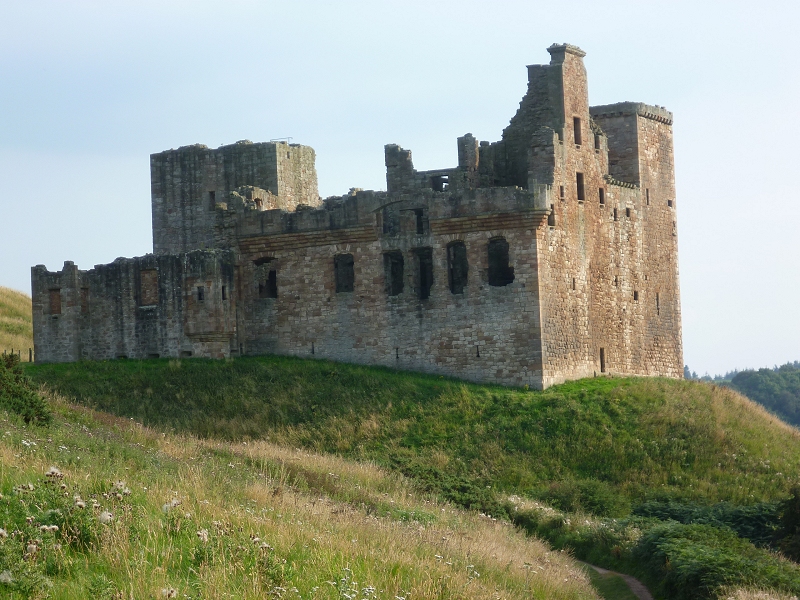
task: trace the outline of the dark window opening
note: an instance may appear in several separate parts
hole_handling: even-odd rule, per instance
[[[581,119],[577,117],[573,117],[574,135],[575,145],[582,145]]]
[[[559,195],[561,199],[564,199],[565,197],[565,188],[563,185],[559,187]]]
[[[584,186],[584,173],[576,173],[577,197],[578,201],[585,201]]]
[[[418,294],[420,299],[424,300],[430,296],[430,292],[433,282],[433,272],[432,249],[428,248],[420,248],[413,250],[417,260],[418,271],[417,276],[418,282]]]
[[[630,218],[631,216],[631,209],[628,207],[626,207],[626,218]]]
[[[254,261],[255,269],[255,284],[258,290],[258,298],[262,299],[269,298],[278,298],[277,281],[277,273],[275,268],[270,268],[270,263],[275,259],[271,257],[263,257]]]
[[[616,286],[618,286],[618,276],[615,276],[614,279],[613,285]]]
[[[639,294],[638,291],[634,290],[633,296],[634,302],[638,302],[639,298]]]
[[[605,354],[605,350],[604,348],[600,348],[600,369],[601,373],[605,373],[606,371]]]
[[[352,254],[341,254],[334,257],[335,285],[336,293],[354,292],[354,259]]]
[[[197,289],[197,298],[198,302],[204,302],[204,295],[205,289],[204,291],[204,286],[198,286]]]
[[[555,221],[555,217],[554,206],[552,203],[550,206],[550,213],[548,216],[548,226],[550,227],[554,227],[556,223]]]
[[[503,238],[489,240],[488,249],[488,260],[489,266],[488,273],[489,285],[499,287],[508,285],[514,281],[514,271],[513,267],[509,266],[509,243]]]
[[[594,139],[594,146],[595,150],[600,150],[601,148],[600,136],[597,134],[595,134]]]
[[[599,204],[604,206],[605,202],[605,192],[604,188],[599,188],[598,193],[599,191]]]
[[[216,207],[216,192],[214,191],[209,191],[208,193],[209,205],[209,209],[213,211]]]
[[[384,234],[393,235],[400,233],[400,223],[399,214],[396,210],[392,211],[388,208],[384,208],[382,215],[382,230]]]
[[[148,306],[157,305],[159,302],[158,277],[158,271],[155,269],[149,269],[140,271],[140,306]]]
[[[658,293],[656,293],[656,304],[657,314],[660,315],[660,294]]]
[[[416,220],[416,234],[424,234],[425,230],[425,226],[424,211],[423,209],[414,209],[413,213],[414,212]]]
[[[226,286],[223,285],[221,288],[221,298],[223,301],[227,300],[227,291]]]
[[[290,152],[287,152],[286,157],[288,159],[292,158],[291,157]]]
[[[404,259],[401,251],[391,251],[384,253],[384,268],[386,292],[389,296],[395,296],[403,293],[404,283]]]
[[[49,296],[50,314],[55,315],[61,314],[62,310],[61,291],[60,289],[53,289],[49,291]]]
[[[572,289],[573,291],[576,290],[576,279],[574,278],[572,278]]]
[[[613,210],[613,220],[616,221],[618,220],[618,209],[615,207]]]
[[[468,267],[466,245],[461,241],[454,241],[449,244],[447,248],[449,288],[452,294],[462,294],[467,285],[468,275]]]
[[[80,295],[81,309],[81,313],[86,314],[89,312],[89,288],[81,288]]]
[[[671,207],[673,206],[673,202],[670,198],[670,200],[668,200],[668,206]]]
[[[435,191],[439,192],[443,192],[447,191],[449,184],[449,175],[436,175],[431,177],[431,188]]]
[[[184,350],[180,352],[180,357],[183,358],[188,358],[192,357],[192,351],[191,351]]]
[[[158,359],[160,358],[160,354],[156,353],[149,353],[148,355],[148,359]]]
[[[646,191],[646,205],[649,205],[650,203],[650,195],[649,188],[648,188],[644,191]]]

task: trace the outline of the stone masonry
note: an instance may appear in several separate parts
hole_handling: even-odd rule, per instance
[[[628,102],[590,108],[582,50],[566,44],[550,46],[550,64],[528,66],[528,91],[499,142],[479,141],[469,133],[457,140],[457,167],[431,171],[415,171],[410,150],[386,145],[387,192],[354,189],[343,197],[319,198],[312,148],[283,142],[255,143],[245,141],[213,150],[199,144],[151,155],[154,254],[79,271],[70,261],[57,273],[38,265],[31,270],[36,361],[41,362],[160,357],[220,357],[275,353],[395,367],[488,382],[544,388],[559,382],[598,374],[683,376],[671,112],[660,107]]]

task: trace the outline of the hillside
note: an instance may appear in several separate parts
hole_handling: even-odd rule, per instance
[[[209,438],[233,440],[268,439],[274,443],[374,462],[412,477],[430,490],[461,505],[501,514],[504,493],[541,499],[564,510],[585,510],[598,515],[623,516],[648,499],[750,504],[783,498],[800,473],[800,433],[731,390],[701,383],[660,379],[588,379],[557,386],[543,392],[471,384],[433,376],[286,357],[255,357],[224,361],[188,360],[119,361],[31,366],[26,370],[34,379],[83,404],[152,425]]]
[[[739,372],[731,379],[730,386],[763,406],[790,424],[800,427],[800,364],[793,362],[771,369],[764,368],[756,370],[747,370]]]
[[[584,570],[565,554],[550,551],[539,541],[526,537],[510,525],[439,502],[417,492],[408,480],[371,465],[280,447],[266,442],[228,443],[162,433],[132,421],[71,406],[56,399],[50,427],[26,427],[20,418],[0,411],[4,432],[0,441],[0,596],[14,598],[106,599],[139,598],[320,598],[424,598],[461,599],[512,598],[597,599]]]
[[[22,360],[28,360],[28,349],[33,347],[33,341],[31,307],[31,298],[25,294],[5,287],[0,287],[0,353],[9,351],[13,348],[15,352],[22,349]]]

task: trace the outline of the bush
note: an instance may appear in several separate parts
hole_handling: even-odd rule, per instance
[[[0,408],[19,415],[29,424],[49,424],[52,417],[48,403],[36,389],[31,381],[23,372],[19,363],[19,357],[14,354],[0,355]]]
[[[629,514],[630,510],[630,504],[625,496],[618,493],[610,484],[594,479],[586,479],[575,481],[565,481],[552,483],[547,489],[536,495],[543,501],[565,512],[583,512],[602,517],[617,517]]]

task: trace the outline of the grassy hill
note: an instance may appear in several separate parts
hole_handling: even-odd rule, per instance
[[[28,427],[18,417],[1,412],[3,434],[0,442],[0,596],[14,598],[108,599],[147,598],[342,598],[514,598],[597,599],[584,570],[565,554],[549,551],[540,541],[528,538],[508,524],[462,510],[418,492],[408,480],[367,463],[361,464],[263,442],[231,443],[163,433],[131,421],[56,401],[50,427]]]
[[[22,349],[22,359],[27,361],[28,349],[33,347],[32,316],[31,298],[25,294],[5,287],[0,287],[0,353],[13,349],[17,351]]]

